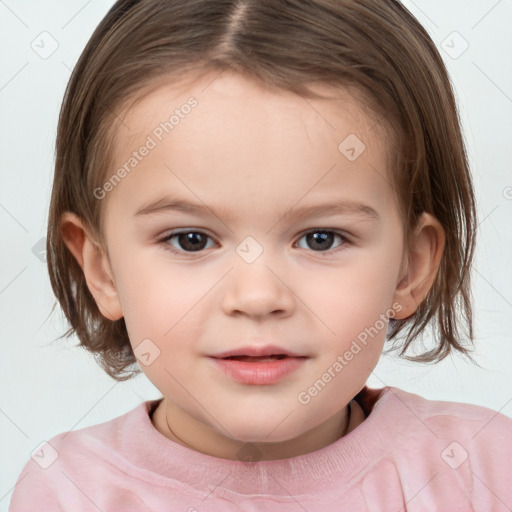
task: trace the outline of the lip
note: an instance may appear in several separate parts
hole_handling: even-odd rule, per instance
[[[258,345],[252,344],[208,356],[216,366],[229,377],[238,382],[251,385],[269,385],[277,383],[299,368],[309,356],[296,353],[282,347],[276,344]],[[264,362],[260,361],[241,361],[227,358],[235,356],[262,357],[275,355],[286,356],[282,358]]]
[[[210,357],[221,359],[232,356],[244,356],[257,357],[275,355],[286,355],[292,358],[305,357],[301,354],[295,353],[276,345],[255,346],[251,345],[212,355]]]
[[[266,362],[251,362],[228,359],[224,359],[217,357],[209,357],[219,369],[232,379],[240,383],[252,385],[269,385],[274,384],[282,380],[288,375],[300,368],[308,357],[287,357]],[[248,354],[233,354],[236,355],[250,355]]]

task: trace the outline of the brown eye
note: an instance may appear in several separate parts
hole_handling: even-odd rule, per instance
[[[325,230],[318,229],[307,232],[301,239],[306,239],[307,247],[317,252],[322,252],[330,250],[333,246],[334,241],[336,237],[340,239],[342,243],[338,243],[335,247],[342,245],[348,241],[344,236],[337,232],[330,230]]]
[[[169,249],[174,252],[198,252],[208,247],[207,246],[208,240],[210,237],[204,233],[197,231],[183,231],[185,232],[173,233],[165,237],[162,242],[170,245]]]

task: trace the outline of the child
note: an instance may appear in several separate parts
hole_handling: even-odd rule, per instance
[[[428,400],[393,387],[371,389],[365,385],[387,342],[411,360],[436,362],[454,352],[469,355],[473,338],[469,280],[475,233],[474,195],[453,94],[444,64],[427,33],[401,4],[394,0],[145,0],[118,0],[95,31],[71,76],[59,120],[55,177],[50,209],[47,254],[52,287],[75,333],[113,378],[124,381],[135,374],[135,362],[163,395],[111,421],[55,436],[34,453],[19,477],[11,503],[11,511],[233,511],[237,510],[316,511],[512,511],[512,421],[499,413],[473,405]],[[435,347],[422,354],[415,345],[425,328],[434,327]],[[407,333],[400,347],[397,334]]]

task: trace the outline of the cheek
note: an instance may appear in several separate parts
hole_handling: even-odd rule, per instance
[[[347,265],[342,268],[332,269],[321,278],[314,279],[305,285],[299,293],[317,317],[323,321],[322,331],[329,340],[329,333],[337,335],[332,335],[333,341],[341,338],[346,340],[348,336],[356,336],[362,330],[375,324],[381,314],[385,314],[391,304],[395,288],[395,272],[386,265],[384,259],[376,262],[371,258],[354,258],[354,264]],[[381,322],[377,325],[382,327]]]
[[[196,340],[200,338],[201,328],[204,323],[202,304],[201,300],[212,286],[199,279],[189,272],[169,272],[169,268],[165,271],[154,264],[150,265],[132,258],[131,262],[126,262],[122,276],[122,284],[119,290],[126,324],[131,344],[137,358],[140,367],[150,381],[160,390],[168,394],[178,394],[183,391],[177,382],[184,382],[194,371],[192,354],[197,348]],[[150,354],[147,365],[142,355],[146,353]]]
[[[200,313],[200,308],[194,307],[214,284],[215,280],[200,278],[197,273],[184,271],[177,266],[172,267],[165,262],[165,258],[156,258],[148,253],[148,256],[132,254],[129,258],[124,257],[119,263],[118,271],[116,275],[118,291],[126,323],[132,344],[136,346],[143,338],[157,339],[159,344],[169,343],[173,339],[193,329],[195,325],[201,325],[197,317]]]

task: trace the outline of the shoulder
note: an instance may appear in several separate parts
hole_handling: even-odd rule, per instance
[[[145,429],[149,411],[156,401],[147,401],[141,403],[126,413],[107,421],[87,427],[59,434],[50,439],[47,444],[57,451],[59,457],[65,462],[70,461],[70,454],[89,454],[96,457],[106,453],[121,453],[127,450],[125,433],[130,432],[132,436],[141,430]]]
[[[394,440],[389,444],[395,460],[406,478],[418,484],[419,475],[431,474],[433,479],[429,484],[431,491],[439,496],[446,495],[446,499],[456,499],[462,503],[469,497],[472,506],[478,505],[478,510],[504,510],[503,503],[512,504],[512,487],[509,482],[512,471],[512,420],[499,412],[477,405],[447,401],[432,400],[392,387],[385,388],[375,406],[381,404],[388,422],[387,431]],[[427,492],[423,499],[430,499]]]
[[[128,437],[127,432],[134,434],[139,430],[147,428],[145,424],[149,411],[156,401],[146,401],[124,414],[106,422],[68,432],[63,432],[41,443],[30,455],[17,480],[11,500],[11,511],[28,510],[37,506],[53,507],[52,510],[60,510],[65,508],[65,503],[78,492],[78,487],[74,481],[74,474],[86,479],[89,472],[95,472],[94,479],[102,479],[102,472],[107,480],[113,465],[129,448],[127,444]]]
[[[432,429],[438,436],[457,435],[457,437],[475,439],[480,435],[487,436],[491,434],[512,435],[512,419],[499,412],[486,407],[467,403],[439,400],[431,400],[395,387],[386,387],[379,398],[388,402],[388,406],[396,412],[401,412],[400,416],[405,419],[412,426],[424,425]]]

